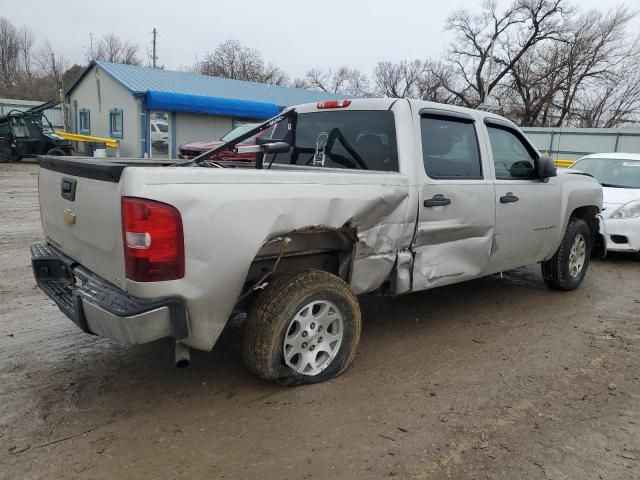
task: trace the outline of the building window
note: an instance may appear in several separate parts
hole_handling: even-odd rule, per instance
[[[80,133],[87,134],[91,133],[90,110],[83,108],[79,110],[79,129]]]
[[[110,110],[109,114],[110,136],[114,138],[123,138],[123,109],[113,108],[115,109]]]

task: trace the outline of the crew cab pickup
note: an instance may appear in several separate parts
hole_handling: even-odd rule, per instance
[[[261,377],[287,384],[320,382],[343,372],[354,358],[362,324],[357,295],[369,292],[398,295],[457,283],[540,262],[543,280],[552,288],[569,291],[578,287],[587,273],[592,247],[598,235],[603,188],[590,175],[558,172],[550,158],[542,157],[514,124],[491,113],[414,100],[366,99],[330,101],[293,107],[235,139],[187,162],[153,163],[147,159],[85,159],[40,156],[39,194],[45,243],[32,246],[33,269],[38,285],[82,331],[133,345],[168,337],[175,339],[177,365],[187,365],[189,349],[210,350],[230,318],[244,318],[242,354],[247,367]],[[248,148],[257,153],[254,168],[224,168],[214,160],[222,150]],[[274,126],[268,143],[244,147],[242,141]]]

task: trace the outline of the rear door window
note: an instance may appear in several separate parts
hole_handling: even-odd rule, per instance
[[[481,161],[475,127],[472,121],[467,121],[451,117],[435,116],[423,116],[421,120],[421,128],[424,166],[428,177],[435,179],[483,179]]]
[[[278,124],[271,138],[275,139],[294,138],[294,144],[288,153],[281,153],[266,156],[265,163],[288,164],[333,168],[359,169],[381,171],[398,171],[398,162],[394,116],[391,111],[328,111],[298,114],[293,133],[288,131],[289,124],[286,120]]]

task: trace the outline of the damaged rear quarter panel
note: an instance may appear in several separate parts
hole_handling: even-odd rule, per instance
[[[180,210],[183,222],[186,259],[186,274],[183,280],[150,284],[127,281],[128,292],[141,297],[180,296],[187,300],[191,330],[190,347],[210,350],[230,315],[243,286],[251,263],[264,244],[274,237],[296,230],[312,227],[339,229],[347,225],[357,234],[350,284],[356,294],[376,289],[387,279],[393,267],[398,249],[410,244],[415,224],[406,222],[410,186],[407,177],[400,173],[300,168],[296,169],[259,170],[188,168],[174,168],[168,176],[166,169],[138,168],[126,171],[124,193],[133,192],[138,196],[170,203]]]

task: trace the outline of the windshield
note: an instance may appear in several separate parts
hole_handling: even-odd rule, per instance
[[[50,123],[47,117],[43,114],[39,116],[34,116],[33,119],[34,124],[44,133],[48,133],[50,134],[55,133],[53,128]]]
[[[398,163],[395,132],[394,114],[390,111],[366,111],[362,110],[344,111],[315,112],[298,114],[293,135],[295,142],[289,152],[266,156],[265,163],[306,165],[320,167],[358,169],[384,171],[398,171]],[[281,139],[288,137],[288,120],[283,120],[277,126],[272,138]]]
[[[256,128],[257,124],[245,124],[235,128],[229,132],[220,139],[221,141],[228,142],[241,135],[255,128]],[[242,144],[251,143],[255,137],[251,137],[243,141]]]
[[[600,182],[604,187],[631,188],[636,188],[640,189],[640,160],[610,159],[586,158],[576,162],[571,168],[590,174]]]

